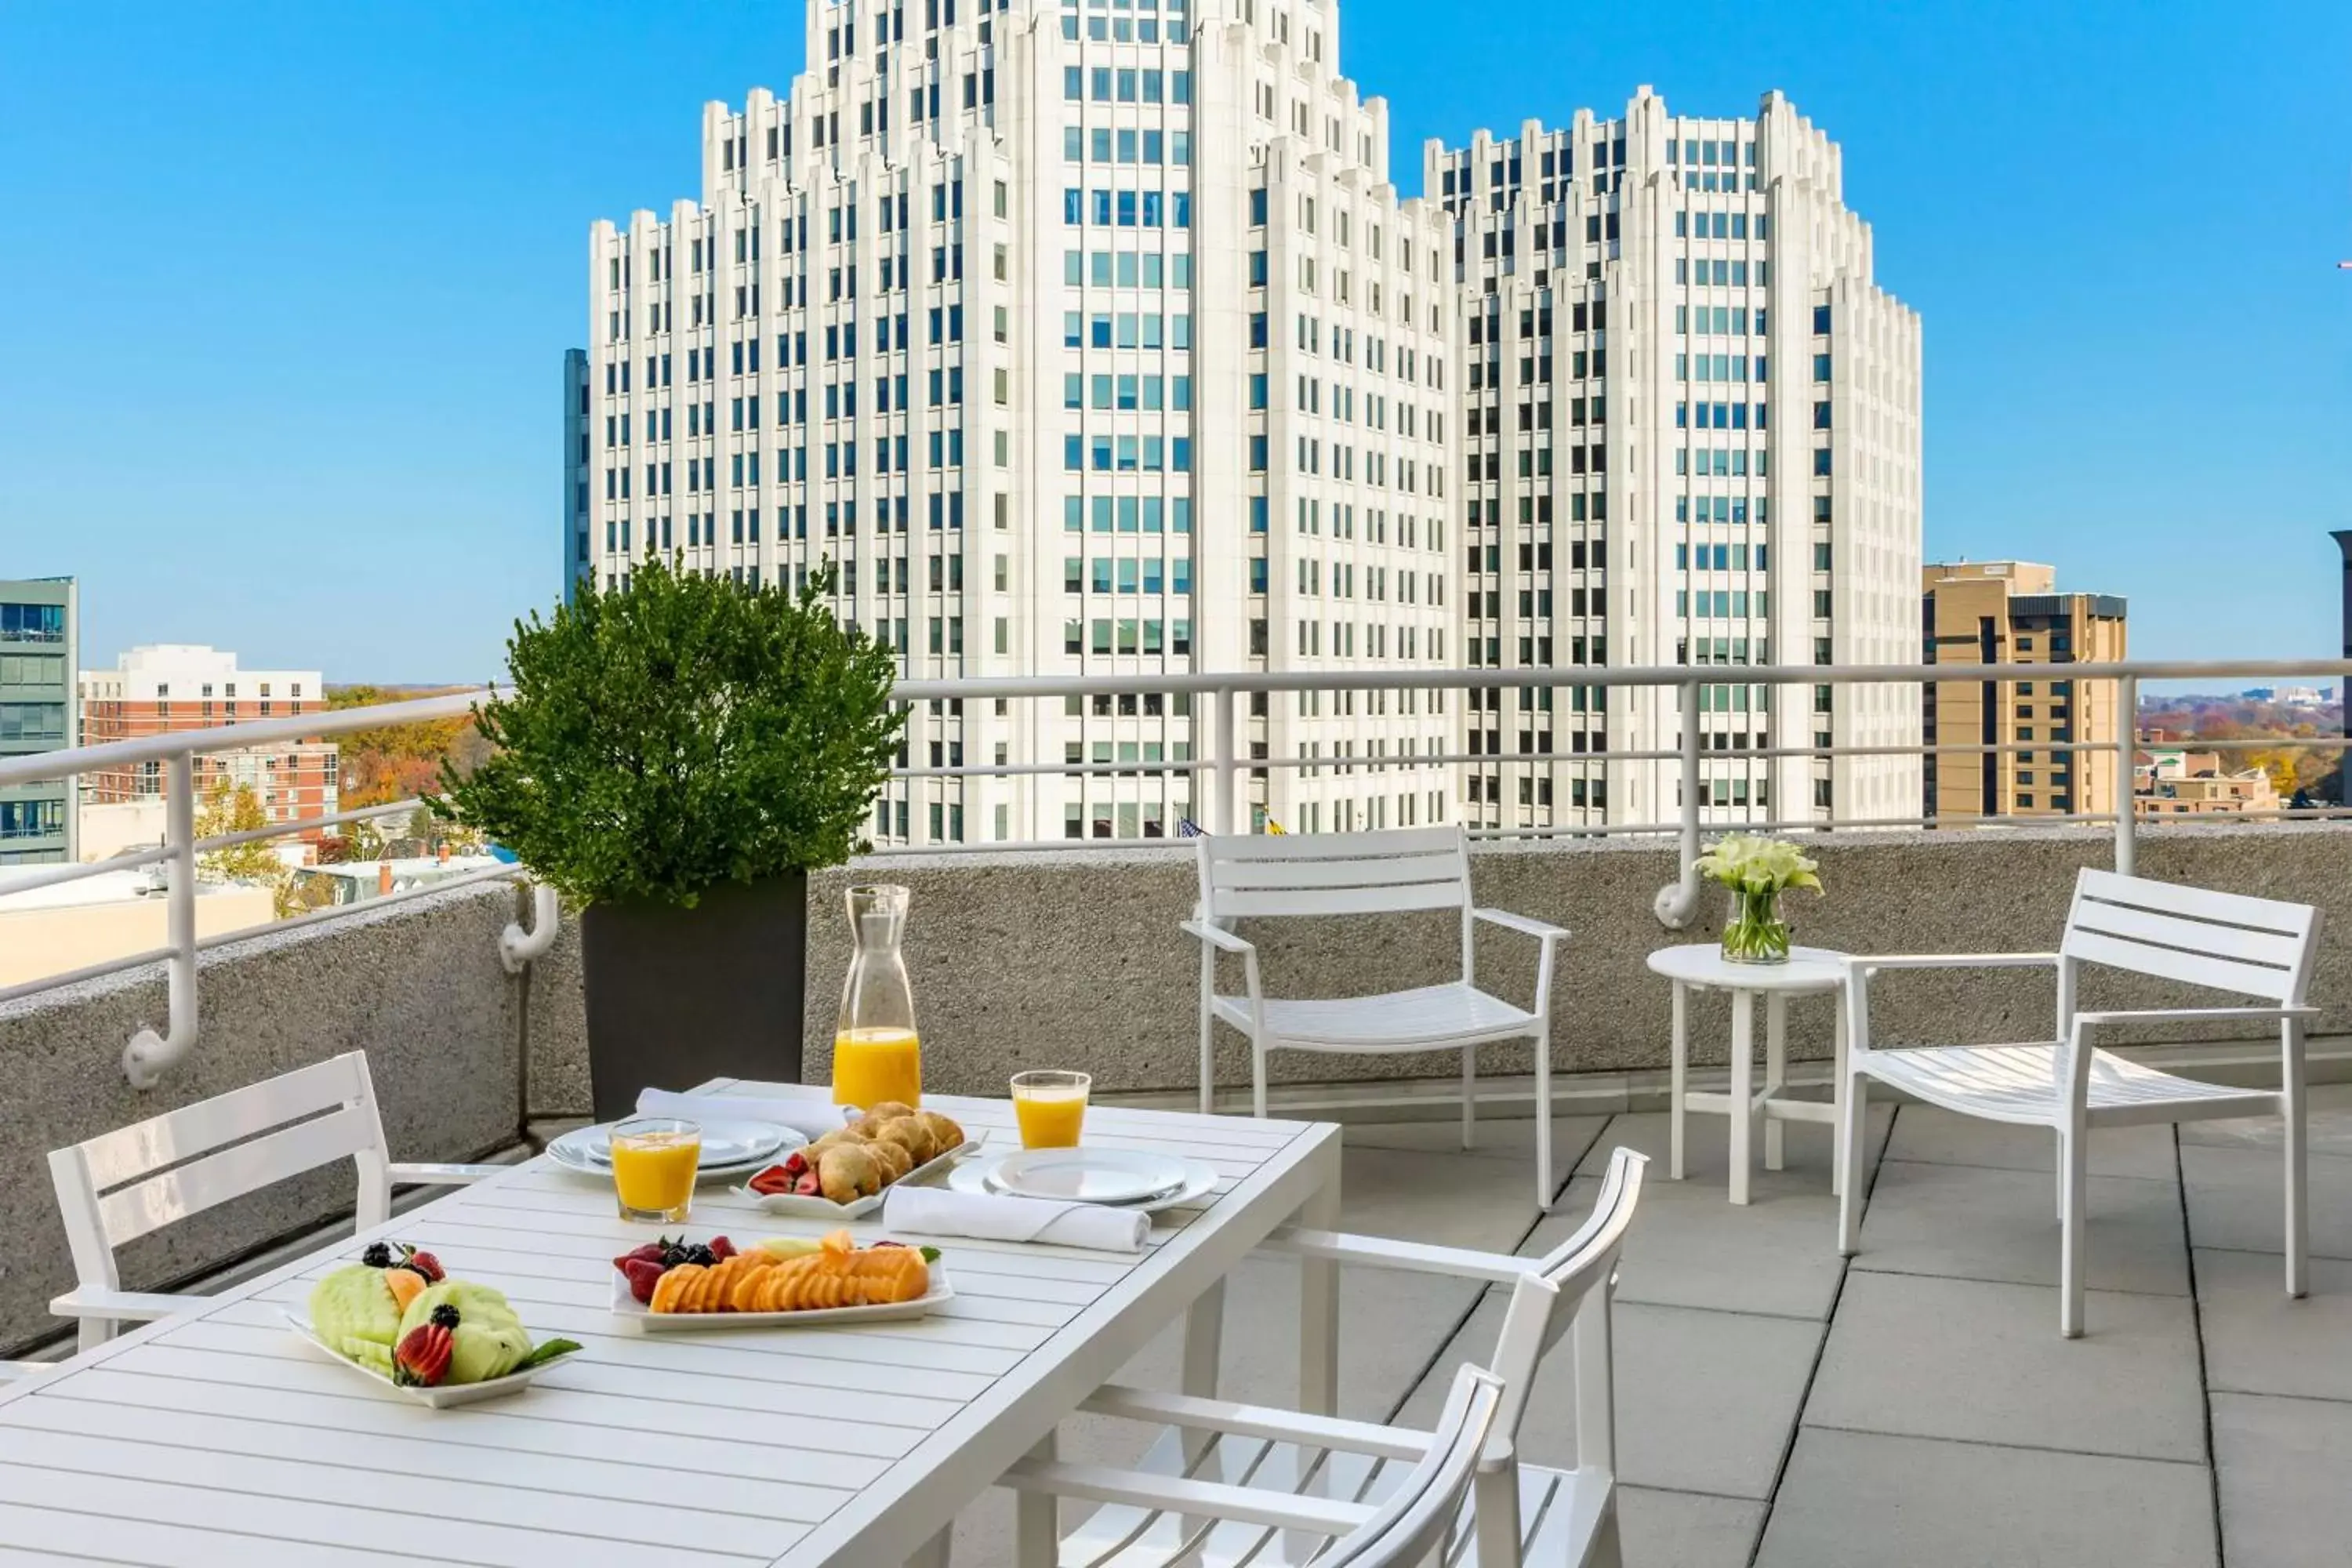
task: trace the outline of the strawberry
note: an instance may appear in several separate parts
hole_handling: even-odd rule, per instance
[[[658,1261],[632,1258],[621,1260],[621,1270],[628,1279],[633,1298],[641,1304],[649,1304],[656,1283],[666,1271]]]
[[[446,1279],[446,1270],[433,1254],[420,1250],[411,1250],[404,1260],[404,1265],[418,1272],[430,1283],[438,1283]]]
[[[659,1262],[667,1249],[666,1242],[656,1241],[641,1245],[630,1252],[626,1257],[651,1261]]]
[[[428,1387],[437,1385],[446,1377],[454,1353],[454,1340],[449,1328],[438,1322],[426,1322],[409,1331],[397,1344],[394,1354],[395,1381],[404,1384]]]
[[[715,1258],[722,1261],[726,1258],[736,1254],[737,1250],[730,1238],[723,1235],[713,1238],[708,1245]]]

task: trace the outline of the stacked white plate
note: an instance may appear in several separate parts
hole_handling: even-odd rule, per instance
[[[698,1181],[751,1174],[809,1141],[800,1131],[775,1124],[757,1121],[715,1121],[699,1123],[701,1141]],[[610,1123],[576,1129],[551,1141],[545,1149],[550,1159],[574,1173],[609,1179],[612,1171]]]
[[[1061,1202],[1085,1202],[1151,1213],[1194,1201],[1214,1191],[1218,1178],[1214,1168],[1202,1161],[1182,1160],[1148,1152],[1082,1147],[1025,1151],[993,1161],[969,1161],[950,1174],[950,1188]]]

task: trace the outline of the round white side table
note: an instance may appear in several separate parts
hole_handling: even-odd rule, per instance
[[[1832,1193],[1842,1192],[1844,1179],[1843,1142],[1834,1136],[1837,1100],[1843,1095],[1846,1054],[1846,1031],[1843,994],[1847,974],[1845,955],[1827,950],[1793,946],[1787,963],[1773,964],[1738,963],[1725,960],[1718,942],[1680,945],[1650,953],[1647,966],[1673,983],[1669,1176],[1679,1181],[1684,1175],[1685,1121],[1688,1110],[1729,1115],[1729,1201],[1739,1205],[1748,1203],[1752,1133],[1758,1118],[1763,1119],[1766,1169],[1780,1170],[1783,1163],[1781,1121],[1795,1120],[1829,1123],[1833,1131]],[[1836,992],[1832,1101],[1800,1100],[1782,1095],[1786,1080],[1785,1014],[1789,995]],[[1729,1093],[1693,1092],[1686,1088],[1688,1060],[1687,995],[1694,991],[1728,991],[1732,1005]],[[1759,993],[1767,997],[1766,1078],[1759,1092],[1753,1084],[1753,1005]]]

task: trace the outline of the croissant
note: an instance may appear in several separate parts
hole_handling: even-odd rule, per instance
[[[917,1113],[917,1119],[932,1136],[935,1146],[934,1157],[950,1152],[961,1147],[967,1141],[965,1131],[957,1121],[942,1113],[926,1110]]]
[[[929,1269],[919,1251],[909,1247],[882,1247],[855,1250],[845,1231],[824,1237],[824,1250],[776,1263],[759,1276],[752,1310],[786,1311],[848,1307],[899,1304],[919,1300],[929,1290]]]
[[[933,1137],[916,1116],[910,1115],[883,1122],[874,1130],[873,1143],[894,1142],[908,1152],[913,1165],[924,1164],[936,1154]]]
[[[904,1103],[893,1100],[885,1100],[868,1108],[864,1120],[871,1125],[915,1114],[914,1108]]]
[[[880,1167],[864,1146],[844,1143],[824,1151],[818,1163],[819,1185],[825,1199],[844,1205],[877,1192],[881,1184]]]
[[[887,1186],[908,1173],[916,1163],[913,1156],[902,1143],[878,1139],[864,1146],[869,1156],[875,1160],[880,1170],[882,1185]]]

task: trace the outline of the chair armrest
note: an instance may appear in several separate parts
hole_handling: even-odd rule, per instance
[[[1412,1430],[1218,1400],[1108,1384],[1081,1404],[1087,1412],[1130,1420],[1292,1443],[1305,1447],[1409,1460],[1424,1458],[1430,1447],[1431,1435]]]
[[[1474,919],[1547,942],[1554,942],[1567,937],[1571,933],[1566,929],[1496,909],[1475,908],[1470,911]]]
[[[1865,973],[1877,970],[1918,970],[1957,968],[2057,967],[2062,956],[2054,952],[2020,952],[1915,955],[1852,955],[1845,960],[1849,970]]]
[[[419,1163],[392,1163],[387,1167],[388,1180],[396,1184],[456,1185],[469,1184],[511,1170],[509,1165]]]
[[[1259,1250],[1306,1258],[1509,1284],[1538,1272],[1540,1263],[1537,1259],[1421,1243],[1285,1226],[1269,1237]]]
[[[1118,1469],[1099,1466],[1024,1459],[1007,1470],[999,1483],[1015,1490],[1195,1517],[1229,1520],[1276,1529],[1302,1531],[1328,1537],[1343,1536],[1373,1517],[1372,1507],[1279,1492],[1265,1489],[1207,1482],[1181,1477]]]
[[[2308,1005],[2278,1005],[2078,1012],[2073,1017],[2077,1026],[2099,1026],[2107,1025],[2211,1020],[2220,1021],[2281,1020],[2317,1018],[2322,1009]]]
[[[1180,929],[1225,952],[1245,955],[1255,953],[1254,944],[1206,921],[1191,919],[1181,922]]]
[[[64,1317],[141,1321],[164,1319],[202,1306],[211,1299],[206,1296],[134,1292],[89,1288],[80,1288],[53,1299],[48,1305],[52,1313]]]

